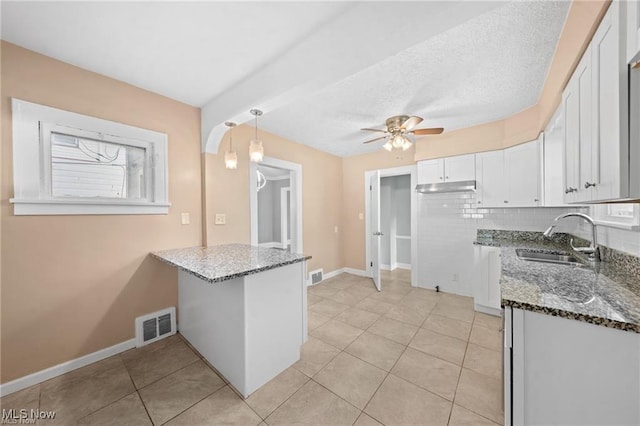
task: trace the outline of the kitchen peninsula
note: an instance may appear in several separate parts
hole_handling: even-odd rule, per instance
[[[179,331],[230,383],[244,398],[300,359],[300,347],[306,339],[307,303],[305,279],[307,256],[278,249],[264,248],[240,244],[229,244],[207,247],[196,247],[155,252],[151,254],[162,261],[178,268],[179,288]]]

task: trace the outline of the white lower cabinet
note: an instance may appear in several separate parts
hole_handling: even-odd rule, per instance
[[[639,334],[540,313],[505,307],[505,359],[505,425],[640,425],[640,338]]]
[[[473,287],[474,307],[476,311],[498,316],[501,314],[500,286],[501,266],[501,249],[498,247],[482,246],[475,246],[474,269],[475,270]]]

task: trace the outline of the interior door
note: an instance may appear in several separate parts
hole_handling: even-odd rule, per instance
[[[380,218],[380,171],[376,170],[371,177],[370,185],[371,201],[371,230],[372,234],[370,239],[371,243],[371,276],[378,291],[381,291],[380,264],[380,247],[382,234],[380,230],[381,229]]]

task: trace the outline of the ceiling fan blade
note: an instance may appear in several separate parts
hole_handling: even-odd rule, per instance
[[[415,135],[435,135],[443,133],[444,129],[445,128],[425,128],[423,129],[417,129],[410,132],[414,134]]]
[[[423,118],[416,116],[410,116],[400,127],[400,128],[406,130],[410,130],[419,124],[423,121]]]
[[[386,134],[385,136],[381,136],[367,141],[363,142],[363,144],[367,144],[373,142],[383,139],[387,138],[388,137]]]
[[[359,130],[365,131],[369,131],[380,132],[387,133],[387,130],[368,128],[363,128]]]

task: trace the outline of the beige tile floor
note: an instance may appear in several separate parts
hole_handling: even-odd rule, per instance
[[[370,279],[343,274],[309,289],[309,341],[302,347],[301,360],[243,401],[200,357],[179,335],[99,362],[0,399],[1,408],[53,410],[58,414],[53,424],[109,425],[279,425],[296,424],[319,425],[494,425],[503,423],[501,367],[501,332],[498,318],[474,312],[471,298],[411,288],[408,271],[398,270],[383,274],[383,292],[377,292]]]

